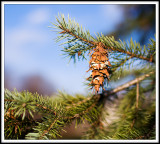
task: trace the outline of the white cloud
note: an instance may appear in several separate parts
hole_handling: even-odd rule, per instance
[[[10,31],[6,32],[5,45],[5,62],[14,66],[18,66],[21,65],[26,64],[33,60],[33,56],[32,51],[35,51],[33,50],[37,49],[37,53],[41,47],[38,45],[41,45],[45,43],[45,33],[39,31],[35,29],[16,28],[12,30],[8,30]]]
[[[47,22],[49,19],[49,11],[46,9],[37,9],[34,11],[30,12],[27,16],[27,21],[32,24],[39,24]]]
[[[21,65],[27,58],[28,62],[31,58],[32,60],[34,56],[32,53],[33,50],[37,49],[37,53],[41,47],[46,44],[48,39],[47,30],[47,26],[40,26],[39,28],[39,24],[43,24],[45,22],[49,22],[48,18],[49,16],[49,14],[47,10],[45,9],[37,9],[33,11],[32,11],[25,16],[24,16],[22,20],[24,22],[18,23],[15,27],[7,28],[5,30],[5,62],[14,66]],[[46,27],[46,31],[45,29]]]

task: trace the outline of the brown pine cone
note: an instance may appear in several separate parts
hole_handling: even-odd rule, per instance
[[[97,91],[98,93],[101,86],[104,90],[103,86],[105,78],[109,79],[110,74],[109,74],[108,70],[111,65],[109,61],[108,55],[108,51],[105,49],[104,48],[102,43],[99,43],[96,48],[92,50],[89,54],[91,55],[91,58],[89,62],[89,70],[87,72],[91,70],[91,76],[87,79],[92,78],[92,80],[89,85],[92,85],[96,91],[96,93]]]

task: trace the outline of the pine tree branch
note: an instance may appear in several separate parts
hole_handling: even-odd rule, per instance
[[[78,113],[73,116],[65,117],[62,118],[66,119],[71,119],[78,118],[83,115],[84,115],[89,112],[92,108],[96,106],[96,103],[94,103],[84,111],[82,111],[82,112],[78,114]]]
[[[85,103],[89,100],[93,99],[95,100],[91,105],[87,107],[88,108],[84,110],[79,113],[77,113],[72,116],[66,116],[67,113],[72,111],[72,109],[70,108],[73,108],[73,110],[76,106],[80,106],[78,105],[72,104],[72,107],[69,107],[65,110],[65,115],[61,114],[59,114],[57,118],[52,122],[48,128],[49,129],[43,130],[43,132],[39,138],[40,139],[42,139],[45,135],[45,134],[49,133],[49,132],[52,128],[53,127],[55,126],[55,123],[61,119],[62,119],[66,122],[65,123],[71,122],[70,120],[78,119],[78,118],[82,117],[87,114],[94,108],[95,108],[96,105],[100,97],[100,95],[95,95],[89,98],[87,98],[87,101],[85,100],[84,102],[84,100],[78,103],[81,104]],[[46,107],[45,108],[46,110]]]
[[[82,104],[86,103],[86,102],[91,100],[94,99],[96,101],[98,101],[100,97],[100,95],[94,95],[91,97],[89,97],[77,103],[73,103],[72,105],[66,107],[66,109],[69,109]]]
[[[103,114],[102,114],[104,111],[104,103],[103,106],[102,105],[100,113],[97,119],[94,123],[91,124],[91,126],[90,131],[92,128],[93,132],[90,136],[90,139],[94,139],[98,132],[99,135],[98,129],[99,131],[99,128],[102,132],[104,130],[104,126],[102,122],[102,118]]]
[[[100,98],[100,95],[93,95],[93,96],[84,100],[78,103],[80,104],[87,103],[85,102],[92,100],[90,99],[95,99],[95,102],[92,103],[91,106],[90,106],[85,110],[78,114],[78,113],[73,116],[67,117],[63,117],[66,119],[70,119],[77,118],[89,112],[92,108],[96,106],[97,103]],[[72,108],[76,106],[79,106],[77,105],[72,105],[72,107],[68,107],[67,106],[67,111],[69,109],[71,112],[71,109],[70,108]]]
[[[119,67],[123,66],[126,62],[132,58],[131,56],[126,58],[125,58],[121,60],[119,60],[118,64],[117,62],[115,67],[114,67],[113,63],[111,68],[113,72],[117,70]]]
[[[47,110],[51,112],[55,115],[56,115],[56,112],[54,110],[50,109],[45,106],[39,105],[41,104],[36,104],[36,106],[41,108],[45,110]]]
[[[128,51],[122,50],[124,49],[120,49],[113,47],[109,47],[105,45],[104,46],[104,42],[103,44],[104,48],[109,50],[114,51],[120,52],[126,54],[130,56],[130,58],[135,57],[140,59],[149,61],[150,62],[154,62],[152,55],[150,58],[144,57],[140,55],[137,55]],[[65,33],[69,34],[78,39],[92,45],[92,46],[96,46],[95,47],[99,45],[99,43],[103,43],[101,42],[97,43],[99,42],[89,41],[83,38],[78,36],[79,35],[76,35],[67,29],[63,28],[60,24],[59,26],[63,31],[63,33]]]
[[[53,126],[54,125],[60,116],[59,114],[59,117],[56,118],[51,124],[47,130],[44,130],[42,134],[39,138],[40,139],[42,139],[44,135],[48,133]]]
[[[128,68],[129,64],[127,66],[127,62],[126,64],[121,66],[118,68],[117,67],[113,65],[113,72],[110,78],[110,80],[116,82],[123,78],[127,77],[128,76],[132,76],[130,75],[137,77],[143,74],[150,73],[148,72],[155,71],[155,67],[156,69],[155,65],[149,65],[145,63],[143,64],[142,62],[142,65],[140,67],[132,66],[131,69]],[[119,65],[118,63],[117,65]]]
[[[146,46],[145,46],[142,48],[139,43],[133,42],[131,37],[131,40],[129,44],[129,48],[125,41],[124,40],[124,44],[120,39],[120,42],[114,40],[114,37],[109,37],[102,35],[100,36],[98,33],[97,39],[95,39],[90,35],[89,31],[83,31],[82,27],[79,27],[79,24],[74,21],[72,21],[68,16],[68,22],[66,22],[66,21],[63,14],[58,18],[57,17],[57,22],[60,24],[53,24],[57,27],[56,28],[63,30],[62,31],[58,33],[63,35],[61,37],[59,37],[59,40],[72,36],[73,38],[67,42],[66,43],[70,44],[75,41],[78,40],[82,43],[86,44],[91,47],[86,49],[85,50],[86,46],[82,45],[85,47],[82,49],[81,50],[80,45],[76,47],[71,46],[73,49],[70,50],[70,47],[68,50],[67,48],[63,51],[69,53],[70,56],[75,55],[77,52],[79,57],[79,53],[84,52],[82,51],[90,50],[94,47],[95,47],[101,43],[103,44],[103,47],[109,51],[117,52],[121,53],[126,54],[131,57],[133,57],[148,61],[149,62],[155,62],[155,60],[153,57],[155,54],[155,42],[152,38],[150,41],[151,41],[151,44],[148,45],[148,50],[146,53]],[[66,36],[63,36],[65,35],[66,33]],[[151,53],[149,52],[152,51]]]
[[[50,109],[45,106],[43,106],[39,104],[35,104],[36,106],[41,108],[45,110],[47,110],[51,112],[53,112],[54,115],[56,115],[56,112],[54,110]],[[17,100],[9,99],[4,99],[4,101],[15,102]]]
[[[71,35],[75,38],[87,43],[92,45],[95,46],[97,45],[97,43],[92,41],[90,41],[79,36],[75,34],[68,29],[66,29],[61,25],[58,26],[64,31],[60,32],[62,34],[66,34],[64,33]]]
[[[143,80],[147,77],[150,77],[153,73],[154,75],[154,72],[150,72],[150,73],[144,75],[134,79],[134,80],[128,82],[110,91],[104,91],[104,96],[109,96],[114,94],[129,87]]]
[[[111,47],[105,46],[106,49],[109,49],[113,51],[117,51],[123,53],[124,53],[132,57],[135,57],[140,59],[149,61],[150,62],[156,62],[154,61],[152,55],[150,58],[144,57],[140,55],[137,55],[128,51],[126,51],[122,49],[118,49],[114,47]]]

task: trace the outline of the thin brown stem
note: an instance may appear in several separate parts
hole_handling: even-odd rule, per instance
[[[134,118],[131,124],[131,129],[132,129],[135,123],[135,119]]]
[[[150,75],[154,74],[154,72],[150,72],[150,73],[144,75],[137,78],[122,85],[114,89],[107,94],[108,93],[104,93],[104,95],[109,96],[109,95],[113,95],[113,94],[125,89],[143,80],[147,77],[152,76]]]
[[[137,82],[137,87],[136,91],[137,89],[136,93],[137,91],[136,98],[136,108],[138,108],[139,95],[139,82]]]
[[[37,107],[40,107],[44,109],[45,110],[49,110],[47,111],[53,112],[54,115],[56,115],[56,112],[54,110],[50,109],[45,106],[39,105],[41,104],[36,104]]]
[[[69,106],[66,107],[66,109],[69,109],[73,107],[73,106],[77,106],[87,102],[88,101],[92,99],[92,97],[89,97],[77,103],[74,103]]]
[[[74,103],[69,106],[66,107],[66,109],[69,109],[73,107],[74,105],[74,107],[82,104],[87,102],[88,101],[93,100],[91,99],[95,99],[97,101],[100,97],[100,95],[95,95],[91,97],[89,97],[77,103]]]
[[[58,119],[58,118],[54,120],[47,130],[44,130],[44,131],[40,137],[38,138],[41,139],[42,139],[43,136],[50,131],[50,130]]]
[[[148,58],[144,57],[143,56],[134,54],[128,51],[127,51],[120,49],[119,49],[112,47],[105,46],[105,48],[109,49],[113,51],[117,51],[120,52],[125,53],[130,56],[133,57],[135,57],[141,59],[146,60],[150,62],[154,62],[152,57]]]
[[[63,31],[61,32],[66,33],[67,33],[78,39],[80,39],[80,40],[85,42],[96,46],[98,44],[96,42],[90,41],[78,36],[78,35],[75,34],[70,31],[71,30],[66,29],[60,25],[59,26]]]

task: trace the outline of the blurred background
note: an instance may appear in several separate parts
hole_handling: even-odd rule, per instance
[[[86,72],[89,67],[88,61],[78,61],[75,65],[72,60],[69,64],[69,59],[63,58],[65,57],[60,55],[62,54],[60,43],[56,43],[54,39],[58,36],[49,26],[56,22],[55,16],[62,12],[66,16],[69,14],[71,18],[73,18],[93,35],[98,32],[110,36],[114,35],[116,39],[128,40],[131,38],[142,44],[142,45],[147,43],[149,38],[154,37],[155,31],[155,5],[147,4],[135,5],[131,4],[131,5],[97,4],[60,4],[5,4],[5,22],[4,24],[5,28],[4,33],[5,43],[4,54],[5,58],[4,87],[12,91],[15,87],[19,91],[24,90],[28,90],[32,92],[37,92],[40,94],[49,96],[53,95],[59,90],[64,91],[72,95],[78,93],[86,95],[89,91],[84,83],[86,78],[90,75]],[[74,137],[78,138],[85,128],[82,125],[82,129],[74,130]],[[73,127],[69,127],[67,131],[73,131]]]

